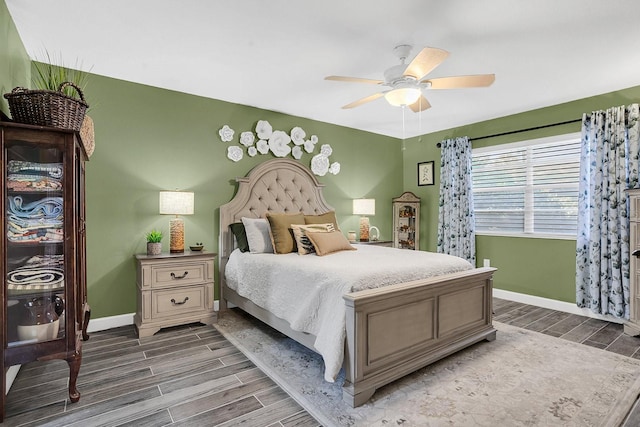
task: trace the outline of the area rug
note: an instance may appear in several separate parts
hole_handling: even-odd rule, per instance
[[[494,342],[481,342],[379,389],[368,403],[353,409],[342,401],[343,372],[334,384],[323,381],[323,363],[320,356],[248,315],[231,310],[221,318],[216,326],[221,333],[325,426],[570,426],[619,426],[640,393],[640,361],[613,353],[496,322],[497,338]]]

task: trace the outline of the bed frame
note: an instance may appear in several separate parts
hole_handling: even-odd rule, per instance
[[[492,325],[492,278],[495,268],[478,268],[472,270],[346,294],[344,298],[346,309],[346,336],[344,365],[346,378],[343,388],[343,399],[354,407],[364,404],[378,388],[425,366],[482,340],[493,341],[497,334]],[[235,179],[239,185],[235,197],[228,203],[220,207],[220,315],[224,317],[224,312],[231,303],[312,350],[315,339],[313,335],[292,330],[286,322],[254,304],[226,286],[224,273],[227,260],[234,247],[234,238],[229,228],[230,224],[241,221],[242,217],[263,217],[267,211],[312,214],[319,214],[334,210],[326,202],[322,193],[323,187],[307,167],[296,161],[288,159],[274,159],[262,163],[251,170],[247,177]]]

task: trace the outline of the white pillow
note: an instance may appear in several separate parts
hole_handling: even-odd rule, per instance
[[[269,231],[270,230],[269,221],[265,218],[248,218],[242,217],[242,222],[245,228],[250,253],[272,253],[274,252]]]

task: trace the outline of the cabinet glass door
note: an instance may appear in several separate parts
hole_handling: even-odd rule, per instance
[[[402,249],[415,249],[415,232],[416,210],[412,205],[398,205],[398,219],[397,217],[398,229],[398,247]]]
[[[63,152],[58,148],[44,147],[38,144],[21,141],[8,141],[5,147],[5,201],[5,261],[7,276],[5,282],[5,298],[7,318],[6,332],[8,347],[53,340],[64,337],[65,266],[64,239]]]

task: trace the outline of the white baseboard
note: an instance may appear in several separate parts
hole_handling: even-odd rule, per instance
[[[119,315],[99,318],[90,320],[87,332],[89,333],[99,331],[130,325],[134,325],[134,313],[133,313]],[[214,310],[217,311],[219,310],[219,301],[215,299],[214,304]]]
[[[588,309],[577,307],[576,303],[571,303],[535,296],[493,288],[493,296],[497,298],[513,301],[536,306],[564,312],[616,323],[624,324],[625,320],[606,315],[601,315],[594,313]]]

